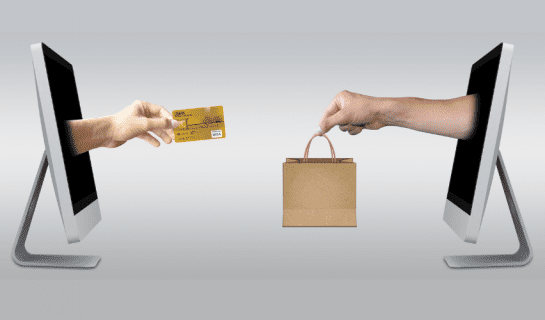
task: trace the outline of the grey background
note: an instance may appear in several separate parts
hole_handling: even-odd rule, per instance
[[[244,9],[255,14],[221,15],[214,10],[179,17],[163,8],[166,19],[156,19],[157,8],[137,16],[133,5],[122,16],[107,12],[93,23],[82,17],[72,28],[69,19],[43,20],[48,7],[29,25],[12,14],[2,26],[0,66],[1,135],[4,146],[1,174],[0,274],[2,306],[5,311],[45,317],[108,317],[114,314],[147,317],[173,314],[210,316],[293,317],[383,314],[400,317],[411,313],[458,316],[455,305],[464,305],[474,314],[521,315],[522,311],[497,307],[526,299],[525,313],[538,310],[537,297],[544,279],[543,171],[540,161],[541,88],[544,82],[544,34],[532,32],[533,9],[516,23],[496,24],[499,19],[511,16],[508,9],[496,13],[490,24],[475,22],[475,12],[466,13],[463,24],[455,23],[463,12],[452,6],[453,15],[442,19],[421,12],[409,18],[399,6],[382,24],[368,12],[362,20],[357,10],[330,10],[322,4],[308,10],[297,3],[291,13],[271,5]],[[513,253],[518,245],[499,178],[496,171],[477,245],[463,243],[441,219],[457,140],[399,128],[386,128],[351,136],[334,128],[329,135],[339,157],[352,157],[358,165],[357,228],[282,228],[282,163],[286,157],[300,157],[324,109],[337,92],[345,89],[374,96],[448,98],[465,95],[471,65],[501,41],[515,45],[501,149],[534,251],[534,261],[522,269],[450,270],[441,259],[446,254]],[[164,145],[157,149],[137,139],[117,149],[98,149],[90,151],[103,220],[82,243],[67,245],[49,172],[45,180],[27,244],[32,252],[98,254],[103,258],[96,270],[21,269],[11,261],[10,252],[44,147],[33,78],[30,45],[42,41],[73,64],[84,119],[114,114],[136,99],[151,101],[171,110],[218,105],[224,105],[227,139]],[[328,157],[326,141],[315,139],[310,152],[313,157]],[[258,33],[173,33],[168,31],[254,31]],[[264,31],[338,31],[333,33],[260,33]],[[150,33],[85,33],[81,31],[154,31]],[[78,9],[90,16],[96,8]]]

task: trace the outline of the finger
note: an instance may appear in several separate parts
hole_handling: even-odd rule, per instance
[[[173,118],[171,113],[163,107],[159,105],[148,102],[142,102],[144,107],[147,111],[146,116],[150,118],[164,118],[168,119],[172,121],[172,127],[166,129],[167,134],[169,135],[171,139],[175,138],[174,134],[173,129],[179,126],[179,123],[175,120]]]
[[[176,138],[173,131],[173,125],[178,126],[179,122],[175,120],[171,120],[166,118],[140,118],[139,120],[144,123],[142,131],[151,131],[163,139],[167,143],[169,143]]]
[[[356,128],[356,127],[350,124],[346,124],[342,125],[339,125],[339,129],[344,132],[350,131]]]
[[[172,121],[172,129],[174,129],[181,125],[183,123],[180,121],[174,120],[170,120]]]
[[[147,119],[146,120],[146,131],[152,131],[158,129],[166,130],[168,129],[172,130],[172,122],[170,119],[166,118],[149,118]]]
[[[164,117],[169,119],[173,119],[173,118],[170,112],[169,112],[163,107],[159,105],[144,101],[140,101],[143,107],[146,112],[145,116],[149,118],[156,117]]]
[[[323,120],[330,117],[341,110],[341,106],[337,97],[335,97],[329,104],[324,113],[322,116],[321,120]]]
[[[316,128],[314,133],[319,136],[322,136],[323,134],[322,129],[319,127]]]
[[[150,134],[146,132],[147,133],[142,134],[138,136],[137,137],[145,141],[146,141],[151,144],[151,145],[155,147],[159,147],[160,146],[160,142]]]
[[[172,140],[176,139],[175,138],[175,135],[173,130],[181,125],[181,122],[176,120],[171,120],[172,124],[171,128],[166,130],[166,131]]]
[[[324,120],[320,125],[324,133],[328,132],[332,128],[337,125],[342,125],[350,123],[349,118],[348,120],[348,115],[345,114],[344,110],[341,110],[328,118],[324,119]]]
[[[321,128],[324,134],[326,132],[331,128],[328,128],[325,132],[324,129],[326,129],[322,126],[325,124],[325,120],[335,114],[341,110],[341,106],[338,104],[338,100],[336,96],[330,103],[324,112],[319,122]]]
[[[354,128],[349,131],[350,136],[351,135],[355,135],[361,133],[363,129],[363,127],[355,126]]]
[[[173,140],[169,133],[166,130],[156,129],[151,131],[153,132],[153,133],[162,139],[165,143],[170,144],[172,141]]]
[[[178,125],[175,126],[174,120],[171,113],[163,107],[157,104],[145,101],[141,101],[145,111],[144,115],[148,118],[164,118],[169,119],[172,123],[171,127],[165,129],[170,138],[174,140],[174,132],[173,128],[177,127]]]
[[[136,107],[140,105],[140,106],[144,106],[142,104],[143,102],[139,100],[135,100],[129,107]]]
[[[173,129],[179,126],[180,124],[180,122],[176,120],[168,119],[167,120],[166,128],[162,129],[161,132],[164,132],[173,140],[175,136],[174,133]],[[164,118],[156,118],[159,119],[166,119]],[[160,136],[157,132],[154,131],[154,133],[158,134]],[[157,130],[159,129],[155,129],[153,130]]]

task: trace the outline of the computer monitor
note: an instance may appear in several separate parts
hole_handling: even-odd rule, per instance
[[[476,243],[485,209],[494,172],[494,165],[497,166],[500,177],[516,229],[520,244],[520,248],[515,254],[499,255],[451,256],[445,258],[446,263],[452,268],[477,267],[494,267],[519,266],[527,264],[532,258],[531,249],[520,215],[509,179],[499,149],[508,90],[513,49],[513,45],[502,43],[478,60],[472,67],[467,94],[476,96],[475,130],[470,138],[466,140],[458,140],[451,175],[444,214],[444,220],[464,242]]]
[[[90,158],[88,152],[77,154],[73,151],[73,140],[69,127],[68,121],[82,119],[75,79],[72,65],[43,43],[39,43],[31,46],[36,87],[45,149],[34,184],[14,246],[12,257],[17,264],[25,266],[50,267],[95,267],[101,258],[95,256],[51,255],[37,255],[29,253],[25,248],[25,243],[31,221],[48,165],[51,169],[51,176],[68,243],[80,242],[94,228],[101,219],[96,188]]]

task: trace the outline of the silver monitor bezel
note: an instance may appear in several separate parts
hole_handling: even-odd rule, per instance
[[[480,230],[482,219],[484,214],[497,159],[503,124],[509,84],[509,80],[514,46],[503,42],[499,66],[490,110],[490,114],[484,141],[482,156],[477,179],[474,198],[470,216],[454,203],[447,199],[445,207],[443,219],[463,241],[471,243],[476,243]]]
[[[43,49],[43,43],[31,44],[31,48],[39,108],[43,135],[48,161],[51,171],[52,180],[68,243],[78,242],[84,239],[87,234],[96,226],[101,219],[99,204],[97,199],[88,205],[75,216],[69,190],[69,186],[62,153],[60,140],[47,73]]]

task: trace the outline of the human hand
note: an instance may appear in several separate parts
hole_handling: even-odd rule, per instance
[[[171,114],[163,107],[152,103],[136,100],[132,104],[116,114],[108,117],[110,121],[108,139],[103,146],[110,148],[118,147],[122,145],[127,141],[136,137],[146,141],[155,147],[160,147],[160,142],[147,131],[150,131],[162,139],[165,143],[170,144],[175,137],[172,129],[179,126],[178,121],[174,120]]]
[[[376,98],[351,92],[345,90],[336,95],[323,114],[319,124],[322,132],[320,134],[326,133],[336,125],[339,125],[340,130],[345,132],[348,131],[351,135],[355,135],[361,132],[364,128],[374,130],[380,129],[386,125],[380,117],[380,110],[381,102],[380,98]]]

